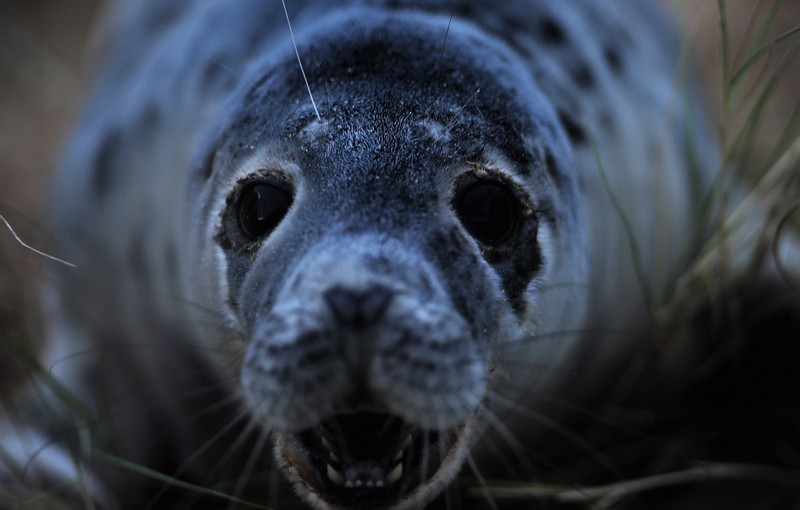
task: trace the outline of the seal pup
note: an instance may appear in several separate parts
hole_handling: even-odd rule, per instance
[[[213,487],[266,503],[271,485],[257,476],[275,460],[300,497],[314,508],[423,508],[454,478],[508,403],[531,395],[586,394],[646,326],[647,303],[680,264],[703,196],[716,160],[701,118],[686,109],[676,89],[677,44],[656,4],[637,0],[550,2],[516,1],[295,1],[287,4],[297,43],[291,44],[280,3],[251,0],[185,2],[153,0],[124,3],[117,10],[91,96],[53,185],[53,222],[58,255],[79,267],[61,268],[46,299],[51,346],[42,363],[54,379],[43,391],[47,405],[20,417],[1,442],[10,464],[24,466],[23,486],[81,488],[70,496],[111,508],[138,508],[160,501],[163,479]],[[312,102],[296,58],[299,54],[316,101]],[[149,469],[146,476],[131,476],[131,465]]]

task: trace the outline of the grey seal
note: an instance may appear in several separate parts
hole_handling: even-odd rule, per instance
[[[302,499],[315,508],[421,508],[444,490],[472,454],[478,460],[484,431],[498,426],[509,403],[536,395],[591,389],[594,379],[624,353],[644,327],[648,300],[678,268],[711,174],[695,172],[687,153],[709,170],[716,164],[714,142],[674,88],[678,45],[657,5],[637,0],[552,2],[416,1],[289,2],[288,15],[297,33],[294,48],[279,3],[250,0],[183,2],[155,0],[125,3],[117,11],[91,95],[54,183],[52,222],[60,243],[56,253],[79,267],[61,269],[47,300],[51,345],[44,362],[81,405],[52,404],[2,445],[43,486],[82,479],[83,496],[107,507],[139,508],[161,497],[151,477],[126,475],[119,462],[138,464],[192,484],[222,486],[233,495],[268,501],[269,484],[255,476],[275,461]],[[106,456],[86,453],[85,437]]]

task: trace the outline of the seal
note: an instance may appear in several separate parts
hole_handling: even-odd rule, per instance
[[[115,15],[95,87],[54,182],[53,225],[60,243],[56,253],[79,267],[61,269],[47,299],[51,345],[44,362],[80,404],[66,404],[49,389],[49,411],[16,428],[16,440],[2,443],[40,488],[81,479],[84,498],[108,508],[137,508],[169,500],[156,477],[125,475],[133,463],[180,481],[267,503],[270,484],[259,477],[275,461],[301,498],[315,509],[407,509],[424,507],[446,488],[468,458],[478,459],[484,431],[503,427],[499,416],[520,398],[592,389],[595,377],[628,350],[645,325],[648,302],[679,266],[701,197],[711,179],[686,161],[688,151],[703,169],[715,167],[714,144],[674,87],[678,46],[657,6],[638,0],[551,2],[438,0],[292,1],[286,14],[297,30],[294,47],[279,3],[250,0],[180,2],[155,0],[126,3]]]

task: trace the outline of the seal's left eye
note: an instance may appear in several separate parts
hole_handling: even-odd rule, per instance
[[[278,186],[266,183],[258,183],[248,187],[240,194],[237,209],[238,223],[242,232],[251,239],[256,239],[267,235],[272,232],[287,213],[292,202],[292,196],[285,190]]]
[[[498,246],[509,238],[518,221],[518,209],[513,192],[503,183],[491,180],[479,180],[461,189],[457,194],[455,202],[455,209],[462,223],[473,237],[482,243],[489,246]]]

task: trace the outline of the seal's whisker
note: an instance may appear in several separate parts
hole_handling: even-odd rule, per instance
[[[430,474],[429,470],[430,466],[431,445],[432,440],[430,431],[423,431],[423,438],[421,452],[422,466],[421,479],[426,480],[429,478]]]
[[[228,423],[221,427],[217,432],[213,434],[179,465],[175,470],[170,473],[171,477],[178,479],[188,470],[189,470],[194,462],[206,452],[219,442],[239,424],[248,417],[246,409],[241,409],[238,413],[231,418]],[[164,486],[161,490],[154,495],[148,508],[155,508],[160,498],[166,493],[168,486]],[[222,466],[227,462],[217,462],[216,466]],[[237,450],[234,448],[228,448],[229,453]]]
[[[533,343],[557,341],[561,339],[574,337],[597,338],[609,337],[607,338],[629,338],[633,335],[643,336],[647,331],[644,329],[639,330],[605,327],[599,327],[595,328],[585,327],[587,328],[556,330],[558,331],[540,332],[530,335],[523,335],[517,338],[510,339],[501,346],[501,353],[503,348],[511,348]]]
[[[114,344],[106,343],[89,347],[60,356],[58,358],[50,360],[48,365],[42,369],[52,376],[62,369],[62,365],[73,363],[81,363],[86,358],[90,358],[105,355],[121,347],[132,349],[138,349],[151,350],[155,352],[160,352],[161,344],[155,342],[133,341],[127,342],[118,342]],[[191,344],[187,342],[181,343],[176,341],[174,345],[179,353],[183,348],[186,353],[192,353],[205,352],[223,355],[230,351],[230,347],[216,347]],[[200,373],[204,373],[202,368],[195,369]]]
[[[508,445],[505,448],[497,443],[496,437],[492,432],[492,428],[490,424],[483,434],[480,442],[482,454],[490,456],[494,463],[498,463],[503,474],[502,480],[518,480],[525,478],[518,467],[512,463],[511,455],[507,453]],[[514,459],[519,453],[516,452],[513,455]]]
[[[281,0],[287,24],[290,34],[292,43],[297,59],[298,64],[306,86],[308,94],[314,110],[317,119],[320,123],[322,120],[312,93],[302,62],[297,45],[287,9],[285,0]]]
[[[513,452],[519,463],[528,475],[531,476],[537,471],[527,456],[528,452],[526,447],[502,421],[498,417],[495,412],[485,405],[481,405],[478,410],[486,419],[491,430],[494,430]],[[493,393],[488,393],[490,400]]]
[[[450,131],[458,122],[458,114],[465,110],[470,103],[474,101],[481,91],[483,85],[479,84],[476,88],[474,93],[462,104],[451,114],[451,118],[450,122],[446,125],[446,131]]]
[[[550,477],[557,475],[561,481],[576,490],[580,490],[580,484],[573,480],[574,476],[562,466],[545,454],[529,447],[514,436],[510,429],[494,413],[494,419],[488,424],[489,428],[483,440],[490,445],[489,451],[502,466],[509,480],[524,482],[536,481],[540,473],[544,473]],[[496,444],[492,439],[491,430],[503,441],[505,447]],[[516,464],[512,465],[510,457],[516,459]],[[498,424],[502,430],[497,429]]]
[[[211,56],[210,61],[243,82],[247,85],[252,89],[256,89],[257,85],[242,74],[237,72],[216,58],[212,57]]]
[[[231,462],[236,457],[236,453],[244,450],[250,446],[254,447],[264,440],[263,438],[269,436],[270,432],[251,420],[252,416],[246,415],[247,420],[242,427],[234,440],[230,442],[230,446],[222,456],[217,461],[208,474],[208,478],[217,478],[223,467]],[[239,475],[238,466],[232,466],[228,471]],[[254,455],[252,451],[250,455]]]
[[[618,467],[592,445],[584,439],[556,421],[532,409],[525,407],[518,403],[510,400],[494,392],[488,392],[492,401],[497,403],[508,409],[513,413],[530,420],[552,431],[577,446],[606,469],[611,474],[616,477],[624,478]]]
[[[258,436],[252,450],[242,468],[239,479],[234,488],[233,493],[234,497],[240,497],[245,491],[247,484],[255,469],[258,461],[262,456],[270,434],[268,430],[261,428],[258,431]]]
[[[443,63],[446,45],[455,12],[450,14],[447,26],[445,32],[436,68],[435,83],[438,89],[440,83],[440,78],[441,70]]]
[[[18,244],[19,244],[26,249],[36,254],[64,265],[73,268],[78,268],[75,264],[48,254],[34,248],[29,245],[22,240],[3,215],[0,215],[0,221],[2,221],[10,232]]]
[[[474,459],[471,453],[467,455],[466,461],[478,481],[483,497],[489,505],[492,510],[499,510],[497,503],[489,490],[489,486],[480,471],[477,464]]]

